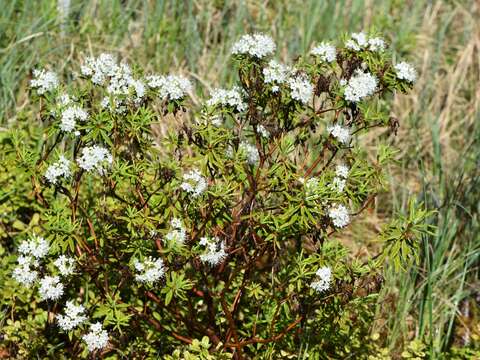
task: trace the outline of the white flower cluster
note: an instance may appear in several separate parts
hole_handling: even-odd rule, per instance
[[[105,164],[111,165],[113,161],[112,157],[108,150],[98,145],[94,145],[90,147],[83,148],[81,157],[77,161],[78,165],[83,169],[89,172],[93,170],[98,171],[100,175],[104,175],[105,171]]]
[[[85,59],[85,63],[81,67],[81,71],[82,75],[86,76],[91,78],[92,82],[97,85],[103,85],[107,78],[114,76],[118,66],[115,58],[110,54],[101,53],[97,58],[93,57],[89,57]]]
[[[299,101],[304,104],[308,104],[312,100],[313,96],[313,92],[314,88],[309,79],[304,74],[300,74],[289,78],[287,82],[289,87],[291,91],[291,97],[295,100]]]
[[[256,146],[249,143],[245,141],[242,141],[239,145],[239,152],[245,156],[248,164],[253,166],[254,165],[258,163],[260,158],[258,150]]]
[[[129,87],[134,85],[133,83],[134,79],[133,79],[130,67],[127,64],[123,63],[116,66],[111,74],[109,82],[107,86],[107,93],[114,95],[127,95],[129,91]]]
[[[397,76],[398,80],[399,79],[405,80],[411,83],[415,82],[417,75],[415,68],[410,64],[406,62],[400,62],[394,66]]]
[[[38,260],[42,259],[49,253],[50,247],[48,243],[44,238],[34,235],[28,241],[24,240],[20,245],[18,249],[20,253],[26,256],[31,256]]]
[[[132,99],[135,104],[139,104],[142,100],[145,94],[145,84],[140,80],[133,78],[131,68],[125,63],[118,64],[116,60],[112,55],[103,53],[98,57],[88,57],[85,62],[81,67],[81,73],[86,77],[90,78],[93,83],[97,85],[107,85],[107,91],[110,95],[115,96],[121,95],[125,96],[130,95],[132,89],[135,95]],[[116,99],[117,112],[123,112],[123,104],[121,99]],[[104,99],[101,105],[105,108],[109,108],[109,101]]]
[[[205,263],[207,263],[212,267],[217,265],[221,263],[227,257],[227,253],[225,251],[225,244],[217,237],[212,238],[206,237],[201,237],[199,244],[206,247],[206,252],[200,256],[200,260]]]
[[[37,89],[37,93],[41,95],[47,93],[45,92],[50,92],[56,89],[59,85],[58,77],[54,72],[48,71],[44,69],[39,70],[34,68],[33,73],[34,78],[30,82],[30,86]]]
[[[168,232],[165,236],[166,241],[175,243],[179,245],[183,245],[185,242],[187,238],[186,230],[183,225],[180,219],[176,218],[171,219],[171,224],[172,230]]]
[[[332,135],[334,137],[341,143],[347,146],[350,141],[351,134],[349,129],[338,124],[334,124],[336,125],[329,126],[327,129],[328,133]]]
[[[62,276],[68,276],[73,274],[75,270],[75,259],[71,257],[63,255],[61,255],[54,261],[54,265],[58,268],[59,271]]]
[[[107,331],[102,329],[102,324],[98,322],[90,325],[90,332],[82,336],[82,340],[83,339],[87,345],[87,347],[90,352],[101,349],[107,346],[108,342],[108,335]]]
[[[239,112],[246,110],[247,104],[243,101],[242,96],[241,90],[235,86],[230,90],[218,88],[213,90],[210,99],[206,101],[208,106],[216,106],[220,105],[227,106],[234,108]]]
[[[375,76],[367,72],[364,72],[358,69],[355,73],[349,80],[345,89],[344,95],[347,101],[357,102],[373,94],[377,88],[378,82]]]
[[[165,76],[151,75],[147,76],[146,80],[149,87],[154,89],[158,89],[159,97],[165,100],[178,100],[184,98],[187,94],[191,92],[193,87],[189,79],[182,76],[171,75]]]
[[[336,53],[336,49],[334,46],[327,42],[322,42],[317,46],[312,49],[311,54],[320,58],[321,61],[324,62],[330,63],[334,61],[335,61],[337,52]]]
[[[376,37],[372,38],[371,37],[368,41],[369,47],[368,47],[370,51],[376,51],[380,52],[384,51],[386,46],[385,42],[382,38]]]
[[[140,104],[145,95],[146,91],[146,88],[144,83],[140,80],[130,80],[130,84],[131,88],[133,88],[135,94],[134,103],[138,105],[139,104]]]
[[[17,258],[18,264],[13,273],[13,278],[25,286],[30,287],[37,279],[39,274],[37,270],[40,266],[40,261],[47,256],[50,246],[46,240],[41,237],[32,236],[30,240],[22,242],[19,246],[18,250],[22,255]],[[64,292],[64,286],[60,281],[59,276],[48,276],[48,275],[39,280],[39,291],[41,300],[56,300],[62,296]],[[61,254],[53,263],[58,269],[61,276],[68,276],[74,273],[75,267],[75,260],[72,258]]]
[[[70,331],[87,320],[87,317],[84,315],[85,309],[82,305],[76,305],[71,301],[66,301],[65,315],[57,314],[57,321],[60,328],[65,331]]]
[[[83,122],[87,121],[88,116],[88,112],[83,109],[77,105],[73,105],[68,107],[62,112],[60,128],[61,130],[69,133],[75,130],[76,123],[77,120]],[[75,133],[76,135],[79,133]]]
[[[232,54],[237,55],[248,55],[257,58],[261,59],[274,53],[276,46],[272,38],[266,35],[262,34],[248,34],[243,36],[233,45],[232,50]]]
[[[332,221],[334,226],[338,228],[342,228],[348,225],[350,221],[350,217],[347,209],[344,205],[340,204],[336,204],[329,209],[329,217],[330,217]]]
[[[346,47],[352,50],[357,51],[363,50],[378,51],[380,52],[385,50],[386,45],[384,40],[378,37],[368,38],[364,31],[359,33],[352,33],[350,38],[345,44]]]
[[[64,291],[64,287],[62,283],[60,283],[60,278],[57,276],[46,276],[40,280],[40,286],[39,290],[40,296],[42,300],[57,300],[63,295]]]
[[[19,246],[18,250],[21,255],[17,259],[18,264],[14,270],[12,275],[15,280],[28,288],[33,285],[37,279],[39,274],[36,269],[40,266],[40,260],[44,258],[48,254],[50,247],[47,241],[41,237],[33,235],[28,241],[23,241]]]
[[[265,84],[272,84],[272,90],[274,93],[279,91],[280,87],[279,86],[286,83],[290,91],[290,95],[293,99],[306,104],[312,100],[313,96],[313,86],[305,74],[294,74],[294,69],[288,66],[281,64],[274,60],[271,60],[263,70],[264,80]]]
[[[316,281],[312,282],[309,286],[319,293],[326,291],[330,288],[331,278],[331,269],[328,267],[321,267],[323,268],[319,268],[316,272],[316,277],[317,277]]]
[[[264,82],[267,84],[273,84],[272,89],[273,92],[278,92],[279,88],[279,85],[285,83],[289,77],[292,71],[292,68],[286,65],[281,64],[274,60],[270,60],[267,66],[262,70],[264,77]]]
[[[139,262],[138,260],[134,259],[134,265],[135,269],[138,273],[135,276],[136,281],[144,283],[152,283],[164,277],[165,273],[164,261],[160,258],[154,260],[151,256],[145,258],[143,262]]]
[[[195,197],[197,197],[203,193],[207,188],[207,180],[203,177],[198,169],[192,169],[190,172],[183,175],[183,182],[180,186],[183,190],[191,194]]]
[[[346,178],[347,180],[349,170],[347,166],[343,165],[337,165],[336,170],[336,175],[333,180],[331,187],[339,193],[343,192],[346,185]]]
[[[18,265],[15,268],[12,275],[15,280],[25,286],[28,287],[32,286],[38,277],[38,272],[34,269],[39,266],[39,261],[30,256],[26,256],[22,255],[17,258]]]
[[[71,175],[71,169],[70,171],[71,162],[63,156],[60,156],[58,161],[48,167],[45,173],[45,177],[48,182],[55,185],[57,184],[60,177],[69,178]]]
[[[73,301],[70,300],[66,302],[64,310],[64,315],[60,314],[56,315],[58,326],[64,331],[69,331],[73,330],[87,320],[87,316],[85,314],[85,309],[83,305],[75,305]],[[107,331],[103,329],[101,323],[97,322],[90,325],[90,331],[86,334],[82,336],[83,341],[86,343],[87,347],[90,352],[104,348],[108,343],[108,335]],[[53,282],[55,281],[49,280]]]
[[[37,280],[39,272],[35,269],[40,266],[40,261],[47,256],[50,249],[48,242],[44,239],[33,235],[28,241],[23,241],[19,246],[18,250],[22,255],[17,258],[18,264],[13,273],[13,277],[19,282],[26,286],[30,286]],[[76,305],[71,300],[66,302],[63,315],[59,314],[56,315],[58,326],[65,331],[70,331],[86,321],[85,310],[84,305]],[[51,276],[47,275],[39,280],[39,295],[41,300],[57,300],[64,295],[64,286],[61,282],[59,276]],[[108,335],[106,331],[102,330],[101,325],[97,323],[90,326],[90,332],[82,337],[87,344],[89,351],[93,351],[105,347],[108,341]],[[53,263],[58,269],[62,276],[67,276],[73,274],[75,267],[75,259],[61,254]]]

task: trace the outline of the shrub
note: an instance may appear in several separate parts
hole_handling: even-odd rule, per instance
[[[386,189],[385,167],[391,162],[396,151],[382,144],[372,159],[357,138],[375,127],[384,127],[392,134],[398,124],[389,115],[389,101],[395,91],[408,91],[415,79],[415,70],[407,63],[392,64],[391,55],[381,38],[359,33],[347,38],[340,48],[324,42],[289,67],[272,59],[276,46],[270,37],[259,34],[243,36],[232,48],[239,83],[230,89],[214,89],[200,107],[188,100],[194,88],[190,80],[178,75],[147,75],[106,54],[86,59],[78,72],[66,76],[69,81],[62,83],[54,72],[35,69],[31,83],[32,95],[40,108],[33,118],[20,113],[18,127],[2,137],[4,183],[18,192],[5,195],[3,266],[4,351],[19,356],[86,358],[90,356],[134,358],[294,358],[302,354],[311,358],[364,358],[377,352],[378,335],[371,337],[376,297],[382,282],[381,271],[385,260],[391,260],[399,267],[407,265],[414,257],[418,237],[429,228],[422,224],[427,212],[413,205],[408,217],[394,219],[380,236],[386,246],[371,258],[353,258],[337,236]]]

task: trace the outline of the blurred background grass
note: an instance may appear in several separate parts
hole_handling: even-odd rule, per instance
[[[343,33],[374,28],[384,34],[398,58],[412,61],[419,71],[419,79],[412,93],[395,97],[392,112],[400,121],[399,135],[389,140],[399,149],[398,165],[390,168],[391,192],[380,196],[375,207],[350,233],[359,251],[367,251],[383,221],[397,211],[405,211],[408,197],[415,196],[437,212],[431,223],[438,227],[436,234],[423,239],[420,264],[402,273],[387,270],[374,330],[386,335],[387,345],[394,350],[412,338],[419,338],[429,346],[430,356],[435,357],[452,346],[479,346],[480,336],[479,308],[480,296],[479,266],[480,262],[479,204],[480,194],[480,3],[476,0],[412,0],[406,1],[348,0],[278,0],[274,1],[210,0],[155,1],[141,0],[0,0],[0,123],[4,128],[13,125],[18,114],[28,114],[27,85],[31,68],[47,64],[66,77],[72,76],[66,69],[79,68],[79,59],[102,52],[116,53],[129,62],[160,73],[175,71],[196,79],[199,97],[212,86],[231,82],[236,76],[229,66],[229,50],[232,43],[244,33],[259,31],[271,34],[278,44],[280,58],[287,59],[307,52],[313,42],[338,39]],[[363,139],[368,146],[375,147],[379,132]]]

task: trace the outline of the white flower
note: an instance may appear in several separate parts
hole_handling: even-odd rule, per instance
[[[262,34],[258,34],[248,35],[248,34],[243,36],[233,45],[232,50],[232,54],[237,55],[249,55],[253,57],[261,59],[265,57],[274,53],[276,46],[272,38],[266,35]]]
[[[308,104],[312,100],[313,96],[313,91],[314,87],[309,80],[305,75],[302,74],[288,79],[288,85],[291,91],[291,97],[295,100],[302,102],[304,104]]]
[[[154,260],[153,258],[149,256],[142,261],[144,262],[139,262],[138,260],[134,260],[134,266],[137,273],[134,278],[139,282],[146,283],[152,283],[164,277],[165,273],[164,261],[160,258]]]
[[[351,39],[346,42],[345,46],[350,49],[356,51],[358,51],[365,47],[368,43],[368,40],[366,35],[363,31],[359,33],[352,33],[351,35]]]
[[[29,241],[24,240],[20,245],[18,249],[21,254],[28,256],[32,256],[36,258],[36,259],[40,259],[44,257],[48,254],[50,247],[48,243],[44,238],[34,235],[32,235]]]
[[[52,300],[56,300],[62,296],[64,292],[64,288],[62,282],[61,284],[58,276],[46,276],[40,280],[40,286],[39,290],[40,296],[42,300],[46,300],[50,299]]]
[[[341,143],[348,145],[348,144],[350,140],[350,130],[347,128],[337,124],[334,125],[327,128],[327,131],[333,136]]]
[[[354,40],[350,39],[345,44],[346,48],[348,48],[355,51],[360,51],[361,48],[360,47]]]
[[[405,80],[412,83],[415,82],[417,75],[415,68],[410,64],[406,62],[401,62],[397,64],[394,67],[397,74],[397,78],[404,80]]]
[[[79,325],[84,322],[87,318],[84,314],[85,308],[81,305],[77,305],[79,306],[74,305],[73,301],[67,301],[65,311],[65,315],[56,314],[58,324],[61,329],[65,331],[69,331],[72,330]]]
[[[321,61],[329,63],[333,62],[336,58],[336,49],[334,46],[327,42],[322,42],[317,46],[312,49],[311,54],[320,58],[322,60]]]
[[[38,271],[31,269],[37,265],[33,257],[29,256],[22,256],[24,255],[18,257],[17,261],[19,265],[14,269],[13,274],[13,278],[18,282],[27,287],[29,287],[35,282],[38,277]]]
[[[342,164],[340,164],[336,166],[336,172],[335,170],[336,175],[343,178],[347,178],[348,177],[349,169],[346,165]]]
[[[81,69],[82,75],[89,77],[94,84],[99,85],[107,85],[106,89],[109,94],[115,96],[129,96],[132,88],[135,95],[131,100],[137,105],[140,104],[145,94],[145,85],[142,81],[133,78],[132,71],[128,64],[124,63],[118,64],[116,60],[112,55],[103,53],[97,58],[91,57],[87,58]],[[104,99],[102,102],[102,107],[107,108],[107,103]],[[117,113],[122,113],[124,112],[117,109]]]
[[[102,329],[102,324],[98,322],[90,325],[90,332],[82,336],[82,340],[83,339],[87,345],[87,347],[90,352],[104,348],[108,342],[108,335],[107,331]]]
[[[262,70],[264,77],[264,82],[268,84],[273,83],[280,84],[284,84],[292,70],[289,66],[281,64],[274,60],[270,60],[267,67]]]
[[[328,267],[322,267],[317,270],[316,275],[317,279],[313,282],[309,286],[319,293],[326,291],[330,288],[331,278],[331,269]]]
[[[71,162],[62,155],[57,162],[49,166],[46,171],[45,176],[48,182],[55,185],[58,181],[59,177],[69,178],[71,176],[71,172],[70,168]]]
[[[261,136],[265,138],[269,138],[270,136],[270,132],[262,125],[257,125],[257,131]]]
[[[158,89],[160,99],[171,100],[178,100],[184,98],[187,94],[191,92],[193,87],[189,79],[182,76],[171,75],[165,76],[151,75],[146,78],[148,86],[155,89]]]
[[[259,162],[260,156],[259,158],[259,153],[257,147],[247,142],[244,141],[239,144],[239,152],[240,152],[245,155],[248,164],[253,165],[257,164]]]
[[[351,35],[352,39],[356,41],[359,46],[362,47],[366,46],[368,42],[366,34],[364,32],[360,32],[358,33],[352,33]]]
[[[169,242],[173,242],[179,244],[179,245],[183,245],[187,238],[186,230],[183,225],[180,219],[176,218],[171,219],[171,224],[172,230],[165,235],[165,239]]]
[[[112,157],[108,150],[104,148],[97,145],[93,145],[95,146],[87,147],[82,149],[82,155],[77,161],[77,162],[81,168],[89,172],[93,170],[97,170],[102,176],[105,172],[104,164],[111,165],[113,161]]]
[[[30,82],[30,86],[37,89],[38,94],[43,94],[47,92],[51,92],[59,86],[58,76],[53,72],[44,70],[44,69],[39,70],[34,68],[33,73],[34,78]]]
[[[370,38],[368,41],[368,46],[369,50],[373,51],[377,51],[381,52],[385,50],[386,44],[385,46],[385,42],[382,38],[376,37],[374,38]]]
[[[225,251],[225,244],[220,239],[216,237],[215,238],[201,237],[199,244],[206,247],[206,252],[200,256],[200,260],[205,263],[207,263],[212,267],[217,265],[224,261],[228,254]]]
[[[101,85],[105,82],[107,78],[113,76],[117,70],[118,66],[116,61],[114,57],[110,54],[101,53],[98,58],[88,57],[85,61],[84,65],[81,66],[81,71],[82,75],[86,76],[91,78],[92,82],[97,85]]]
[[[336,204],[329,209],[329,217],[330,217],[332,221],[334,226],[340,228],[345,227],[350,221],[350,216],[349,216],[347,208],[343,205],[339,204]]]
[[[338,193],[342,193],[343,192],[346,185],[346,181],[344,178],[338,177],[334,177],[333,182],[332,180],[331,188],[338,192]]]
[[[364,49],[372,51],[380,51],[378,52],[384,51],[386,46],[385,41],[381,38],[377,37],[369,38],[367,36],[363,31],[359,33],[353,33],[350,38],[345,44],[346,47],[352,50],[357,51]]]
[[[88,113],[77,105],[74,105],[67,108],[62,112],[60,128],[63,131],[68,132],[72,132],[76,125],[76,120],[84,122],[88,119]]]
[[[131,70],[128,64],[123,63],[116,66],[115,70],[110,76],[110,81],[107,87],[107,93],[114,95],[127,95],[129,91],[129,88],[133,80]]]
[[[247,104],[243,101],[241,92],[239,88],[235,86],[230,90],[218,88],[213,90],[211,94],[211,98],[207,102],[207,106],[216,106],[218,105],[229,106],[235,109],[240,112],[246,110]]]
[[[367,72],[363,72],[357,69],[355,73],[349,80],[344,92],[345,98],[348,101],[357,102],[368,96],[372,95],[376,91],[378,82],[375,76]]]
[[[75,269],[75,259],[72,258],[64,255],[60,255],[54,262],[54,264],[59,270],[61,275],[64,276],[68,276],[74,273]]]
[[[145,85],[142,81],[138,80],[132,79],[129,84],[134,90],[135,94],[135,98],[133,99],[136,104],[140,104],[142,100],[145,95],[146,90]]]
[[[198,169],[193,169],[188,173],[183,175],[183,182],[180,186],[183,190],[191,194],[196,197],[202,194],[207,188],[207,180],[203,177]]]

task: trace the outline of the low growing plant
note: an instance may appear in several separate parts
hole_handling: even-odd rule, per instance
[[[389,116],[389,103],[395,91],[407,92],[415,80],[415,71],[408,63],[393,64],[385,42],[377,36],[360,33],[345,37],[342,47],[323,42],[289,67],[272,59],[276,47],[272,39],[263,34],[245,35],[231,49],[239,82],[230,89],[213,89],[199,107],[188,99],[194,88],[190,80],[179,75],[147,75],[106,53],[88,59],[62,83],[55,72],[35,69],[31,83],[32,95],[39,107],[34,116],[19,115],[19,127],[2,136],[3,166],[20,169],[18,175],[5,173],[2,182],[20,193],[4,195],[2,226],[2,275],[3,351],[17,357],[219,359],[364,358],[377,353],[379,336],[371,337],[376,297],[382,283],[381,270],[386,260],[401,268],[415,259],[418,238],[429,229],[423,222],[428,213],[412,203],[410,215],[393,220],[378,237],[384,244],[383,250],[371,257],[354,258],[340,240],[342,231],[386,189],[385,170],[396,152],[387,145],[378,146],[376,156],[370,157],[357,138],[374,128],[383,127],[393,134],[399,122]]]

